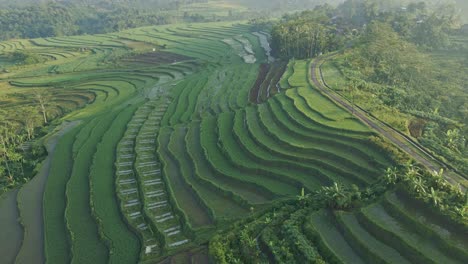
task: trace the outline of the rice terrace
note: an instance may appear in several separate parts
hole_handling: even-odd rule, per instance
[[[22,0],[15,4],[0,0],[0,264],[68,263],[468,263],[468,85],[468,6],[462,1],[397,1],[363,0],[330,1],[310,0],[286,1],[209,0],[195,1],[152,0],[120,1],[44,1]],[[21,16],[30,18],[16,23]]]

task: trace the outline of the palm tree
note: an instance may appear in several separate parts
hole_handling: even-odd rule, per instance
[[[438,191],[435,191],[433,187],[431,187],[431,193],[428,195],[429,197],[433,202],[435,206],[437,206],[441,203],[442,199]]]
[[[420,175],[420,174],[417,168],[413,163],[410,162],[406,164],[406,169],[405,178],[408,180],[410,180],[415,177]]]
[[[323,189],[329,201],[330,206],[331,206],[337,209],[344,209],[348,207],[351,201],[351,198],[349,194],[344,188],[341,184],[334,182],[333,186],[327,187],[323,187]]]
[[[413,178],[412,179],[412,185],[413,189],[416,193],[421,195],[426,193],[425,184],[421,177],[415,177]]]
[[[300,201],[304,201],[305,199],[305,189],[303,188],[302,187],[300,195],[297,196],[298,200]]]
[[[436,185],[443,185],[445,183],[443,179],[443,177],[444,169],[442,168],[438,171],[440,172],[434,171],[431,173],[433,181]]]
[[[386,169],[385,175],[385,179],[387,183],[387,184],[392,185],[396,183],[398,179],[398,171],[396,167],[390,167]]]

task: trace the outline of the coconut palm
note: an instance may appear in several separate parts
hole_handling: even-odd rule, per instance
[[[410,180],[417,176],[420,176],[420,173],[417,167],[412,163],[408,163],[407,165],[406,163],[406,169],[405,178],[408,180]]]
[[[435,206],[441,205],[440,204],[442,200],[442,198],[439,192],[434,190],[433,186],[432,188],[431,186],[431,191],[428,196],[431,199]]]
[[[412,187],[414,191],[415,192],[420,195],[422,195],[426,193],[425,184],[422,178],[420,177],[413,177],[411,183],[412,183]]]
[[[349,193],[346,191],[342,185],[335,182],[334,182],[333,186],[327,187],[323,187],[323,190],[329,201],[330,206],[337,209],[344,209],[349,207],[351,201],[351,197]]]
[[[430,174],[432,175],[432,180],[433,184],[437,186],[444,185],[445,185],[445,182],[443,178],[444,169],[442,168],[437,172],[438,171],[434,171]]]
[[[390,167],[386,169],[385,175],[385,179],[387,183],[388,184],[392,185],[396,183],[398,179],[398,171],[396,167]]]

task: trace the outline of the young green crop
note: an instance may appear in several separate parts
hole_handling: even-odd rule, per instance
[[[71,254],[70,236],[65,221],[64,217],[66,205],[66,200],[56,198],[65,196],[66,185],[71,174],[73,163],[73,147],[75,138],[82,128],[78,127],[69,132],[59,140],[52,159],[50,172],[44,194],[44,228],[45,254],[46,260],[50,263],[71,263]]]
[[[186,182],[188,175],[183,175],[182,169],[184,169],[172,153],[170,149],[171,143],[171,130],[167,129],[163,129],[158,137],[159,145],[158,150],[161,156],[161,160],[164,165],[165,172],[165,176],[172,191],[174,191],[174,197],[178,205],[187,217],[190,224],[194,229],[208,226],[213,224],[214,218],[212,211],[207,207],[206,202],[201,199],[199,193],[187,182]],[[183,138],[181,142],[183,144]]]
[[[113,121],[102,137],[93,156],[93,163],[90,171],[91,201],[92,211],[98,223],[100,234],[109,248],[109,261],[112,263],[135,263],[139,260],[140,246],[138,238],[129,228],[122,218],[117,198],[115,187],[115,173],[114,164],[116,155],[115,151],[118,143],[122,137],[125,131],[127,123],[131,120],[133,114],[139,105],[138,101],[136,104],[128,105],[122,111],[115,110],[111,113],[116,116]]]
[[[104,135],[117,115],[112,113],[96,118],[88,123],[81,133],[77,135],[77,140],[73,148],[77,151],[74,155],[74,165],[70,179],[67,184],[67,189],[66,193],[67,201],[67,207],[65,213],[68,228],[71,234],[72,248],[72,263],[81,263],[88,259],[95,259],[98,261],[107,261],[108,257],[108,250],[99,235],[99,228],[92,214],[90,203],[90,178],[88,177],[93,160],[92,158],[96,151],[97,144],[102,140]]]

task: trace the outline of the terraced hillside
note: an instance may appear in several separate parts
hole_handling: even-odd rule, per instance
[[[236,226],[233,230],[214,238],[210,243],[210,251],[217,262],[233,263],[237,262],[250,263],[268,262],[273,263],[465,263],[468,258],[466,247],[468,243],[466,239],[466,225],[455,221],[435,210],[426,202],[414,197],[414,193],[401,185],[382,193],[378,198],[373,198],[365,205],[339,210],[330,208],[329,202],[339,198],[331,196],[322,200],[330,191],[336,195],[347,195],[347,189],[325,188],[322,193],[318,192],[313,195],[257,216],[254,220],[245,221],[242,225]],[[364,192],[359,195],[368,196]]]
[[[417,211],[406,207],[400,199],[412,199],[397,192],[389,193],[380,201],[354,212],[300,210],[290,215],[288,203],[298,196],[316,192],[337,182],[348,188],[367,188],[383,177],[387,168],[395,165],[391,156],[374,140],[378,135],[311,85],[308,76],[310,61],[274,62],[266,44],[267,34],[254,32],[246,24],[210,23],[204,24],[159,26],[142,28],[104,35],[41,39],[0,43],[0,50],[28,49],[49,58],[45,64],[13,68],[7,73],[0,74],[1,84],[15,92],[17,96],[1,105],[12,109],[21,104],[34,105],[34,98],[17,95],[37,91],[48,91],[48,115],[57,122],[74,121],[76,125],[59,140],[53,153],[44,186],[30,183],[35,192],[19,192],[18,201],[24,234],[22,246],[9,254],[20,264],[34,261],[54,263],[155,263],[171,255],[193,262],[207,260],[206,244],[217,232],[229,229],[237,221],[245,221],[285,203],[278,216],[268,216],[274,225],[267,225],[254,242],[268,262],[312,260],[313,255],[331,262],[368,262],[376,258],[383,262],[402,261],[464,262],[466,240],[459,234],[460,245],[446,244],[448,233],[439,228],[447,226],[428,217],[426,225]],[[299,230],[287,227],[299,218],[305,220]],[[421,229],[413,236],[407,232],[414,224]],[[302,244],[292,244],[285,236],[293,236]],[[294,253],[282,252],[283,248],[294,248]],[[42,208],[38,214],[32,214],[33,208]]]

